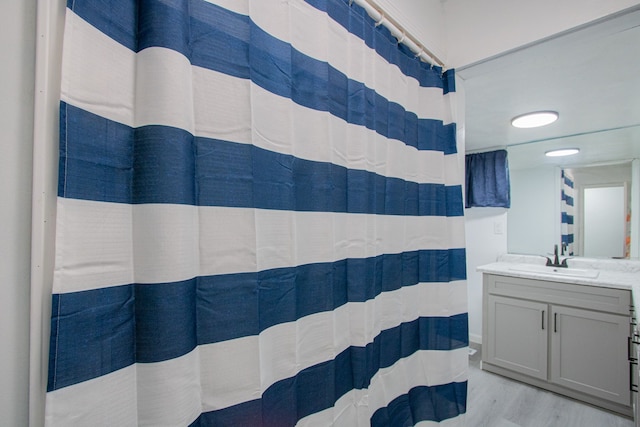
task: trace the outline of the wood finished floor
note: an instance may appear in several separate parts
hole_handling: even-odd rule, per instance
[[[466,427],[634,427],[634,422],[629,419],[579,402],[574,400],[484,371],[480,370],[481,350],[469,357],[468,401],[467,406]]]

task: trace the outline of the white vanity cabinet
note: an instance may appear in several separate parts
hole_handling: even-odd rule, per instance
[[[483,299],[483,369],[522,381],[630,416],[632,412],[631,401],[629,351],[631,294],[629,290],[489,274],[485,273]]]

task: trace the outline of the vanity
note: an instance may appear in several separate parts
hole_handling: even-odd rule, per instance
[[[638,336],[635,328],[634,293],[640,298],[640,262],[622,260],[570,259],[568,268],[546,267],[542,257],[513,255],[502,255],[498,261],[478,268],[483,274],[483,338],[482,369],[520,381],[631,417],[636,406],[638,379]]]

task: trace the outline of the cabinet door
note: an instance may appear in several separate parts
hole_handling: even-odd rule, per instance
[[[547,380],[547,357],[548,341],[547,337],[548,317],[547,304],[521,300],[512,298],[488,295],[488,341],[487,362],[499,366],[534,377]]]
[[[627,316],[616,315],[560,306],[551,306],[551,381],[566,387],[625,405],[630,405],[629,376],[629,364],[627,358],[627,339],[629,335],[629,320]]]

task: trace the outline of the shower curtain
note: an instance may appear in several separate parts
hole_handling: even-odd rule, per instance
[[[567,170],[561,170],[561,241],[566,255],[574,255],[574,180],[572,174]]]
[[[444,421],[453,426],[463,423],[466,406],[468,340],[462,184],[451,105],[455,96],[454,73],[423,63],[349,0],[111,0],[69,0],[66,12],[61,88],[59,178],[46,425],[175,426],[402,426]]]

